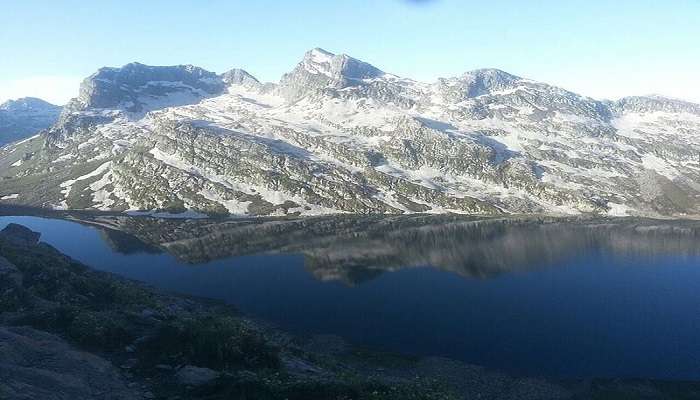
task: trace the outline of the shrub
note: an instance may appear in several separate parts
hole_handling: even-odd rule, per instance
[[[120,319],[112,315],[104,313],[98,313],[87,311],[81,311],[72,320],[67,330],[69,337],[78,343],[87,346],[91,346],[106,350],[114,350],[123,347],[132,342],[136,338],[125,329],[126,323],[120,322]]]
[[[169,362],[176,361],[216,369],[247,368],[275,368],[279,366],[277,350],[268,344],[259,333],[249,328],[236,319],[225,316],[205,316],[192,319],[185,319],[167,323],[160,328],[155,336],[145,343],[144,350],[151,354],[153,361]]]

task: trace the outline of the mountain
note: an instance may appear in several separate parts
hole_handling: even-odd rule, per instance
[[[224,82],[216,74],[191,65],[184,65],[168,67],[158,67],[148,66],[138,63],[132,63],[119,68],[103,68],[83,81],[81,85],[79,97],[71,103],[74,110],[102,109],[111,108],[121,109],[132,112],[139,112],[195,102],[204,97],[221,93],[224,88]]]
[[[526,213],[635,215],[680,217],[700,215],[700,105],[659,96],[629,97],[615,101],[591,99],[554,86],[493,69],[481,69],[427,83],[400,77],[348,56],[315,49],[306,53],[296,67],[275,83],[262,83],[246,71],[235,69],[220,75],[192,66],[154,67],[133,63],[120,68],[102,68],[83,82],[78,96],[65,107],[58,122],[36,139],[0,151],[1,201],[53,208],[156,211],[244,215],[322,214],[343,212],[362,213],[452,212],[481,214]]]
[[[14,100],[10,100],[4,103],[0,104],[0,146],[31,136],[41,130],[49,127],[55,123],[61,111],[61,107],[49,103],[37,98],[27,97]]]

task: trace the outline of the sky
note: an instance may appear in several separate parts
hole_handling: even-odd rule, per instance
[[[0,100],[34,95],[60,105],[77,95],[80,81],[103,66],[120,66],[133,61],[154,65],[193,64],[218,73],[241,67],[263,81],[277,82],[283,73],[290,71],[309,48],[320,47],[335,53],[345,53],[397,75],[424,81],[459,75],[476,68],[498,68],[517,75],[549,83],[590,97],[615,99],[629,95],[658,94],[700,102],[700,0],[649,1],[645,0],[529,0],[341,0],[297,0],[201,1],[155,0],[143,1],[26,0],[2,2],[0,9]]]

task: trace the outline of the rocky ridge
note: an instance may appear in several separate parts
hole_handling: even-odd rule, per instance
[[[56,122],[61,111],[61,107],[49,103],[37,98],[27,97],[15,100],[10,100],[4,103],[0,104],[0,147],[9,143],[24,139],[52,125]]]
[[[168,213],[254,215],[305,215],[349,212],[394,214],[415,212],[487,214],[522,213],[635,215],[676,217],[700,215],[700,105],[657,96],[623,98],[617,101],[596,100],[495,69],[481,69],[427,83],[399,77],[349,56],[314,48],[305,54],[301,62],[277,83],[263,83],[239,68],[219,75],[192,66],[152,67],[134,63],[118,68],[104,68],[82,82],[79,96],[66,107],[57,123],[35,139],[0,150],[1,202],[72,209],[131,210]]]

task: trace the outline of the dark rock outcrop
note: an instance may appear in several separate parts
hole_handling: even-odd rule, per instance
[[[146,398],[145,391],[128,385],[117,368],[104,358],[76,349],[60,337],[28,327],[0,327],[0,398],[7,400],[25,400],[32,399],[55,400],[133,400]]]
[[[0,234],[5,236],[9,240],[19,243],[29,245],[38,243],[41,234],[33,231],[26,227],[15,223],[9,223],[1,232],[0,230]]]

